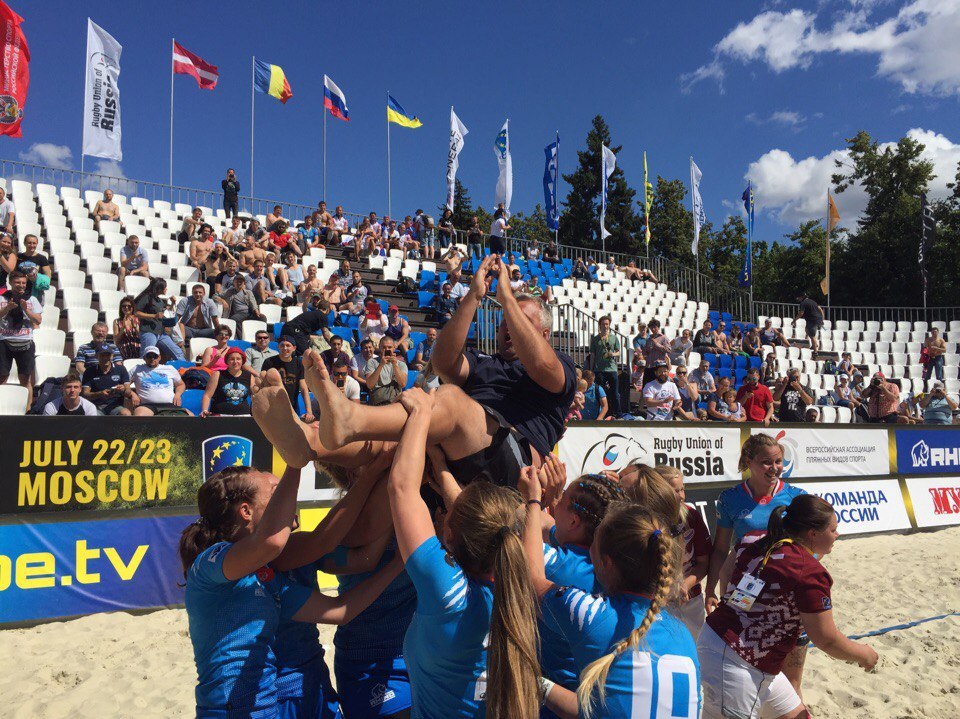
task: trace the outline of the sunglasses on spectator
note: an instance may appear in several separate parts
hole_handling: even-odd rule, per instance
[[[335,371],[333,374],[334,377],[346,377],[348,373],[345,371]]]

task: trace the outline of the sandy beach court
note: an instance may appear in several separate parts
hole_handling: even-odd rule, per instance
[[[6,718],[29,719],[131,717],[145,719],[193,716],[193,686],[196,678],[184,610],[162,610],[145,615],[105,614],[1,633],[0,676],[4,677],[0,698]],[[881,655],[877,672],[868,675],[855,666],[833,661],[814,649],[808,658],[804,694],[816,719],[926,719],[932,717],[960,717],[960,616],[868,639]],[[833,576],[835,616],[842,631],[852,635],[960,609],[960,527],[936,532],[840,540],[826,563]],[[332,646],[332,628],[321,627],[322,641]]]

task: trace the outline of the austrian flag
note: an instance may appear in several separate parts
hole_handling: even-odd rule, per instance
[[[175,73],[191,75],[196,79],[200,88],[212,90],[216,86],[219,76],[217,67],[208,63],[198,56],[185,49],[174,41],[173,46],[173,68]]]

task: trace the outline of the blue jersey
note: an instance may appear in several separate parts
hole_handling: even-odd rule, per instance
[[[773,509],[780,506],[788,506],[794,497],[807,493],[803,490],[778,480],[778,484],[771,496],[758,499],[754,497],[746,481],[734,487],[729,488],[720,493],[716,504],[717,526],[733,529],[734,544],[739,543],[746,535],[754,539],[766,533],[770,515]]]
[[[622,653],[614,660],[607,677],[605,703],[601,706],[594,694],[594,719],[633,717],[647,719],[663,717],[695,719],[700,716],[700,672],[695,642],[682,622],[663,610],[655,618],[637,650]],[[610,653],[615,644],[628,636],[643,621],[651,601],[639,595],[620,594],[609,597],[589,594],[579,589],[565,587],[549,591],[542,600],[544,620],[568,639],[579,672],[594,661]]]
[[[277,699],[275,656],[271,647],[280,619],[292,617],[309,598],[310,589],[294,584],[267,566],[234,582],[224,578],[222,563],[232,543],[219,542],[200,553],[187,573],[185,601],[198,676],[196,692],[197,717],[222,716],[226,709],[252,717],[268,717],[275,715]]]
[[[462,718],[481,719],[485,714],[487,641],[493,600],[493,586],[489,583],[471,579],[447,556],[437,537],[430,537],[407,558],[406,569],[417,591],[417,608],[404,641],[404,652],[410,677],[413,695],[412,715],[414,719]]]
[[[547,579],[559,586],[570,586],[590,592],[598,591],[588,548],[571,544],[560,546],[555,540],[555,526],[550,532],[551,542],[544,545],[544,560]],[[578,672],[572,656],[570,645],[566,638],[541,619],[539,624],[541,647],[541,666],[546,677],[566,688],[575,691],[579,683]]]

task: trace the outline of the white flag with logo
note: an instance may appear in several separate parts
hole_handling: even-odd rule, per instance
[[[453,107],[451,107],[451,119],[450,142],[447,167],[447,177],[448,191],[446,207],[452,211],[454,210],[455,183],[458,166],[458,157],[464,144],[465,135],[468,134],[468,130],[459,119],[454,111]]]
[[[494,148],[499,167],[499,174],[496,187],[494,204],[495,208],[502,202],[505,210],[509,214],[512,192],[512,161],[510,152],[509,133],[509,120],[506,120],[501,130],[496,137]]]
[[[699,185],[702,178],[702,173],[697,166],[691,156],[690,162],[691,166],[691,180],[693,211],[694,237],[692,247],[692,252],[696,257],[698,250],[699,236],[702,224],[705,224],[706,220],[702,200],[699,189]]]
[[[600,220],[601,234],[601,238],[604,239],[612,234],[605,227],[605,216],[607,201],[608,182],[610,177],[614,171],[616,166],[616,155],[607,147],[602,144],[602,176],[601,199],[601,216]]]
[[[120,103],[118,82],[122,47],[110,34],[88,19],[85,98],[82,154],[122,161]]]

